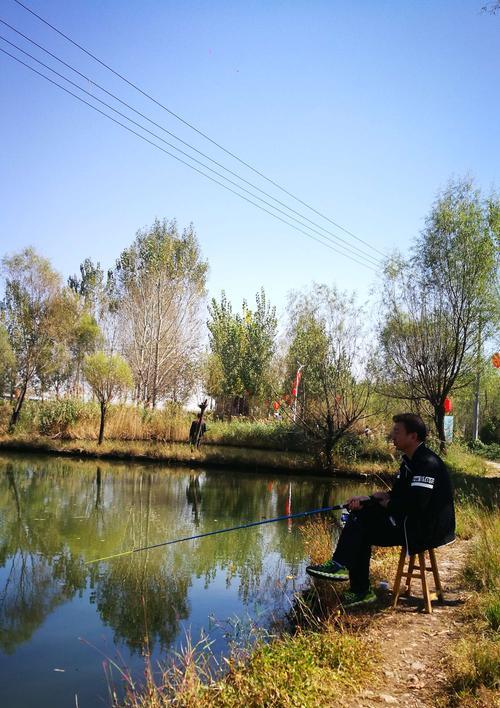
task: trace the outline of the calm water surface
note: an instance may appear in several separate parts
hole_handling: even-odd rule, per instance
[[[56,708],[77,705],[81,708],[110,705],[104,662],[115,661],[140,680],[144,670],[142,650],[147,634],[153,662],[164,661],[186,642],[186,632],[196,641],[204,633],[210,637],[215,654],[227,652],[229,641],[244,641],[251,625],[268,627],[290,607],[290,598],[308,582],[304,573],[307,557],[298,528],[303,521],[281,522],[165,547],[87,566],[89,560],[136,547],[252,521],[334,504],[367,489],[355,484],[335,484],[323,478],[182,469],[10,455],[0,457],[0,707],[5,708]],[[122,689],[118,670],[112,668],[112,681],[118,692]]]

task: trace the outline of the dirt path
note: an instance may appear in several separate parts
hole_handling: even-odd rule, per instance
[[[469,541],[456,541],[455,543],[436,552],[441,579],[445,594],[445,604],[440,606],[433,602],[433,612],[430,616],[421,611],[420,580],[413,581],[412,588],[415,598],[403,598],[395,611],[388,609],[381,612],[375,619],[368,630],[368,638],[382,655],[380,678],[374,686],[351,699],[350,705],[359,708],[387,705],[402,706],[406,708],[435,708],[438,699],[443,690],[445,679],[444,657],[447,650],[458,637],[460,622],[458,617],[460,608],[467,596],[460,584],[459,574],[464,562]]]
[[[500,463],[495,461],[487,460],[486,463],[488,470],[487,476],[490,477],[499,477],[500,475]]]

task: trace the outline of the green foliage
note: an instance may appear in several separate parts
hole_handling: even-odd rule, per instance
[[[336,456],[341,459],[349,461],[358,460],[364,460],[378,462],[394,462],[394,456],[392,452],[391,447],[386,440],[379,438],[369,438],[364,435],[353,432],[347,432],[340,440],[335,449]]]
[[[242,395],[244,391],[241,375],[242,362],[245,349],[244,334],[244,328],[241,316],[233,313],[231,304],[223,291],[219,303],[213,298],[209,308],[210,320],[207,324],[208,328],[211,353],[210,365],[213,372],[213,383],[217,387],[207,391],[211,395]]]
[[[15,356],[15,370],[14,375],[15,385],[19,388],[11,419],[11,428],[15,427],[23,404],[27,389],[37,376],[39,381],[48,374],[52,365],[54,345],[58,342],[59,324],[57,315],[59,310],[58,306],[61,298],[60,277],[52,268],[48,260],[40,256],[30,247],[17,254],[3,258],[2,265],[5,282],[5,295],[2,305],[3,315],[11,346]]]
[[[313,312],[306,311],[297,313],[294,318],[291,335],[292,337],[286,360],[286,374],[285,389],[294,380],[299,362],[307,364],[302,372],[302,394],[301,398],[303,407],[307,407],[307,403],[321,398],[323,391],[323,374],[328,355],[329,345],[329,339],[323,322],[318,320]]]
[[[94,317],[88,312],[84,311],[79,317],[76,323],[73,334],[72,348],[75,359],[80,359],[86,354],[92,352],[102,337],[99,327]]]
[[[123,251],[117,261],[113,277],[119,286],[126,289],[139,282],[145,274],[163,277],[174,280],[182,279],[196,285],[200,293],[204,290],[208,266],[206,261],[201,260],[199,246],[192,224],[180,234],[175,220],[168,221],[156,219],[151,227],[138,231],[134,243],[128,248]]]
[[[500,202],[496,195],[484,200],[469,179],[451,182],[434,204],[421,237],[415,243],[411,260],[396,259],[387,266],[383,295],[384,313],[380,328],[381,357],[379,374],[380,384],[389,395],[418,404],[424,401],[430,406],[439,438],[444,445],[443,406],[445,398],[454,390],[470,385],[477,373],[479,340],[492,334],[498,326],[499,312],[497,296],[498,282],[498,241],[500,234]]]
[[[0,321],[0,396],[3,394],[7,386],[12,386],[12,382],[15,370],[16,363],[14,353],[12,349],[7,331],[3,324]]]
[[[498,461],[500,460],[500,444],[494,443],[488,444],[490,445],[485,444],[480,441],[472,441],[468,443],[468,447],[474,454],[489,460]]]
[[[117,394],[125,392],[131,388],[133,382],[132,375],[130,368],[125,360],[120,355],[107,355],[102,350],[93,354],[87,355],[84,361],[83,370],[84,376],[97,399],[102,404],[108,404]]]
[[[53,311],[60,284],[59,277],[52,269],[48,261],[40,256],[32,249],[27,249],[11,257],[4,257],[2,262],[5,279],[5,296],[2,307],[11,346],[16,358],[18,378],[22,381],[31,380],[36,370],[50,355],[50,348]]]
[[[486,596],[483,610],[485,619],[492,630],[496,632],[500,629],[500,591],[497,591]]]
[[[258,422],[234,419],[230,423],[209,420],[206,441],[214,444],[249,448],[300,451],[307,451],[307,440],[302,432],[289,424],[282,422]]]
[[[481,441],[487,445],[490,444],[497,444],[497,448],[500,443],[500,418],[493,416],[488,420],[481,426],[480,433],[480,437]]]
[[[219,303],[213,298],[209,309],[210,319],[208,324],[211,353],[207,365],[206,381],[209,394],[215,396],[251,396],[257,399],[268,393],[271,362],[275,347],[277,322],[275,308],[269,305],[263,287],[256,295],[256,306],[254,311],[249,309],[247,303],[243,301],[242,314],[233,313],[231,304],[223,292]]]
[[[291,354],[288,360],[289,375],[296,370],[297,361],[293,358],[299,354],[311,357],[299,362],[304,365],[302,382],[302,394],[298,396],[299,414],[297,421],[315,449],[318,458],[323,467],[330,470],[333,465],[333,451],[340,441],[366,414],[372,389],[365,377],[367,353],[365,349],[362,325],[362,309],[356,305],[355,298],[323,284],[315,284],[308,291],[292,294],[288,307],[290,320],[289,334],[292,344]],[[346,444],[346,453],[350,454],[352,445]]]
[[[104,273],[99,263],[94,264],[91,259],[86,258],[80,266],[80,277],[73,275],[68,278],[68,287],[75,293],[83,298],[86,306],[91,312],[96,313],[101,303],[103,293],[105,288],[104,277]]]
[[[481,358],[480,365],[480,385],[479,408],[481,425],[479,433],[481,440],[486,443],[500,442],[500,430],[498,424],[498,411],[500,411],[500,372],[492,366],[490,355]],[[476,380],[469,385],[454,391],[452,395],[453,403],[454,429],[467,440],[471,440],[473,431],[474,403],[476,391]]]
[[[84,402],[78,399],[64,399],[60,401],[48,401],[40,404],[37,411],[38,417],[37,426],[40,434],[49,436],[56,435],[65,438],[68,434],[69,430],[88,412],[88,407]]]

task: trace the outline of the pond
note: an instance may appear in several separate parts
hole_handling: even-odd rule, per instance
[[[309,582],[304,571],[308,559],[299,529],[304,520],[282,521],[88,564],[91,560],[135,548],[262,519],[332,505],[367,489],[359,484],[323,478],[165,467],[160,465],[115,464],[59,458],[9,455],[0,457],[0,706],[15,708],[110,705],[109,685],[121,691],[122,682],[113,662],[128,669],[135,680],[144,676],[143,647],[147,636],[153,664],[166,661],[191,638],[193,643],[207,634],[216,655],[227,652],[230,641],[244,641],[250,627],[269,627],[289,609],[292,596]]]

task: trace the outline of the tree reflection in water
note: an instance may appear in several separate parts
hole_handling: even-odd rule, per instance
[[[94,603],[102,623],[112,629],[116,642],[124,641],[133,652],[141,648],[147,631],[150,647],[156,642],[164,650],[171,646],[195,608],[190,606],[190,593],[202,591],[196,582],[199,578],[207,590],[221,574],[228,592],[236,594],[244,605],[257,604],[277,612],[284,593],[294,591],[286,576],[297,576],[304,559],[301,538],[283,522],[196,540],[88,565],[88,560],[167,540],[285,514],[292,506],[295,512],[330,504],[356,491],[353,487],[333,490],[329,480],[275,478],[241,473],[197,472],[152,466],[108,464],[59,459],[59,458],[0,457],[0,648],[7,654],[29,639],[59,605],[79,596]],[[216,594],[224,591],[217,582]]]

